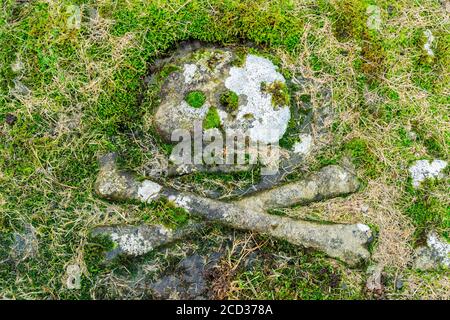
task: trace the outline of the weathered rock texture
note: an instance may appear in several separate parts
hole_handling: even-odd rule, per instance
[[[422,270],[426,270],[442,268],[450,268],[450,244],[444,240],[439,238],[436,232],[433,231],[428,234],[427,239],[427,246],[422,246],[417,248],[415,253],[414,268]]]
[[[280,157],[277,161],[278,170],[263,173],[259,182],[248,187],[229,191],[225,194],[218,190],[209,190],[204,192],[211,198],[230,199],[269,189],[282,182],[286,176],[294,172],[301,165],[306,169],[305,161],[329,143],[330,130],[334,117],[334,113],[331,107],[331,91],[310,79],[306,79],[298,74],[286,79],[269,59],[255,54],[249,54],[249,48],[227,48],[217,47],[194,41],[180,43],[179,47],[171,56],[156,61],[151,67],[151,73],[146,82],[152,90],[156,90],[160,97],[155,110],[151,108],[148,126],[154,126],[165,142],[171,142],[171,134],[177,129],[184,129],[193,132],[194,122],[201,123],[213,107],[217,110],[220,121],[220,132],[245,132],[255,141],[274,142],[286,137],[291,140],[299,140],[288,150],[280,147]],[[152,162],[146,165],[146,175],[164,183],[164,179],[198,172],[230,173],[250,170],[255,166],[251,164],[176,164],[169,158],[160,161]],[[193,91],[202,92],[205,96],[205,103],[200,107],[194,108],[187,103],[186,98],[187,94]],[[231,92],[238,96],[237,109],[230,109],[220,100],[223,92]],[[310,86],[314,86],[314,99],[303,99],[308,96]],[[287,95],[289,101],[280,99],[279,92]],[[162,83],[157,80],[162,72],[166,75]],[[203,130],[204,134],[218,128]],[[164,158],[160,151],[157,158]],[[280,90],[284,86],[287,91]]]
[[[294,244],[322,251],[332,257],[340,259],[351,265],[357,265],[367,260],[370,255],[366,247],[372,238],[370,228],[362,224],[349,225],[335,224],[319,224],[268,214],[266,210],[283,206],[289,206],[332,197],[348,194],[356,191],[359,185],[356,177],[344,169],[337,166],[330,166],[302,181],[287,184],[279,188],[257,194],[239,201],[227,202],[206,198],[187,192],[181,192],[164,187],[148,180],[141,182],[136,181],[131,174],[122,172],[115,167],[114,156],[108,155],[101,160],[101,167],[96,184],[96,191],[100,196],[110,199],[122,199],[126,198],[149,202],[160,197],[166,198],[185,210],[209,220],[219,222],[238,229],[250,230],[270,235],[280,239],[284,239]],[[152,246],[142,245],[140,252],[151,250]],[[139,192],[143,189],[150,189],[145,192]],[[145,243],[141,238],[139,243]]]
[[[439,179],[443,177],[442,171],[446,168],[448,162],[441,160],[435,160],[431,161],[427,160],[417,160],[409,169],[412,180],[412,184],[415,188],[419,187],[421,182],[427,179],[431,179],[435,178]]]
[[[178,265],[175,273],[163,276],[149,286],[153,296],[158,299],[206,299],[208,288],[205,276],[212,265],[207,262],[205,258],[197,254],[193,254],[183,259]]]
[[[239,59],[234,51],[230,49],[206,47],[193,50],[182,51],[169,63],[174,71],[169,74],[161,89],[161,102],[155,113],[155,125],[164,140],[171,142],[172,131],[183,129],[193,132],[193,125],[195,121],[202,122],[206,116],[210,108],[216,108],[220,119],[221,125],[225,131],[247,131],[252,141],[271,142],[278,142],[286,130],[290,117],[290,111],[289,106],[282,103],[274,103],[270,92],[265,92],[262,88],[263,84],[269,86],[276,82],[283,83],[287,82],[271,61],[266,58],[247,53],[240,62],[243,66],[236,66],[236,61]],[[190,106],[184,98],[192,91],[202,92],[205,96],[205,101],[203,105],[197,108]],[[239,96],[237,108],[227,108],[221,100],[221,95],[230,91]]]
[[[155,248],[183,238],[202,227],[202,223],[192,223],[175,230],[170,229],[160,225],[120,226],[104,226],[95,228],[92,233],[93,236],[102,235],[108,235],[117,246],[112,250],[106,253],[106,260],[112,260],[118,255],[123,254],[131,256],[138,256],[149,252]]]

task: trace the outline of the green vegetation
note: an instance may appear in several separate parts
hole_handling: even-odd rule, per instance
[[[422,183],[422,185],[420,189],[409,188],[409,195],[406,199],[409,203],[406,209],[406,213],[412,220],[416,228],[415,235],[416,240],[422,240],[426,234],[426,232],[434,229],[441,232],[448,239],[450,239],[450,217],[449,206],[435,195],[434,195],[439,189],[446,190],[446,182],[438,182],[429,180]]]
[[[225,107],[228,112],[232,113],[237,111],[239,104],[239,98],[237,94],[230,90],[220,95],[220,103]]]
[[[382,164],[371,151],[366,141],[359,139],[354,139],[345,144],[344,147],[345,152],[350,156],[356,166],[362,167],[365,171],[365,175],[370,178],[376,178],[381,169]]]
[[[234,298],[246,299],[246,298],[269,299],[295,299],[306,300],[311,299],[315,300],[338,299],[361,299],[363,297],[357,286],[352,283],[347,281],[344,270],[339,267],[333,266],[323,255],[317,254],[309,254],[299,253],[295,247],[287,243],[281,241],[276,243],[270,241],[263,251],[262,255],[269,255],[273,252],[293,257],[288,263],[284,263],[273,258],[265,260],[263,265],[255,265],[249,270],[245,270],[238,275],[237,280],[238,289]]]
[[[203,122],[203,129],[207,129],[218,128],[220,127],[221,123],[220,117],[218,113],[217,108],[213,107],[210,107]]]
[[[286,84],[280,81],[273,81],[275,82],[269,84],[265,83],[261,83],[261,91],[271,94],[272,98],[272,104],[274,107],[283,106],[288,106],[290,101],[290,97],[288,88]]]
[[[160,78],[163,79],[167,78],[171,73],[175,72],[180,71],[180,67],[172,64],[166,64],[162,69],[159,74]]]
[[[401,273],[412,277],[409,294],[393,291],[391,297],[412,299],[449,296],[448,279],[444,276],[416,275],[403,264],[408,257],[398,256],[397,248],[411,248],[409,232],[419,241],[426,229],[435,228],[442,235],[449,237],[448,181],[427,184],[420,190],[411,190],[407,168],[413,160],[439,158],[448,160],[450,141],[448,121],[449,45],[447,12],[440,2],[347,0],[339,1],[220,0],[126,1],[23,1],[5,0],[0,5],[0,206],[0,261],[5,261],[0,269],[0,297],[7,299],[72,299],[105,297],[101,281],[118,267],[103,267],[100,254],[109,247],[107,242],[90,240],[89,232],[96,226],[106,224],[162,223],[174,227],[184,223],[188,216],[166,204],[110,203],[95,197],[92,188],[98,168],[97,157],[107,152],[117,151],[123,160],[122,167],[143,172],[154,162],[151,146],[158,145],[170,152],[170,146],[162,144],[154,131],[143,124],[160,101],[157,93],[144,85],[150,64],[168,55],[180,41],[197,40],[231,47],[251,43],[261,51],[279,57],[277,63],[293,76],[311,78],[314,82],[299,86],[301,97],[291,96],[291,109],[303,115],[304,105],[321,106],[324,102],[319,93],[329,90],[331,98],[330,112],[334,114],[333,139],[323,138],[327,148],[314,160],[315,168],[336,163],[346,156],[352,157],[358,174],[367,183],[361,195],[336,201],[348,210],[368,197],[378,215],[385,218],[396,212],[414,226],[396,229],[404,220],[387,220],[398,236],[390,249],[380,253],[394,271],[388,271],[391,279]],[[367,276],[363,270],[355,271],[355,279],[345,283],[353,289],[347,293],[334,286],[334,275],[343,276],[347,273],[332,269],[339,264],[321,257],[316,266],[314,258],[297,248],[288,254],[298,258],[292,266],[277,266],[278,273],[261,265],[235,276],[243,297],[322,298],[361,298],[362,287]],[[233,175],[201,174],[181,177],[177,180],[199,193],[219,189],[226,192],[258,180],[256,170]],[[9,260],[14,234],[23,232],[26,223],[36,230],[39,250],[35,256],[17,262]],[[64,284],[68,264],[78,264],[83,268],[82,290],[68,290]],[[381,29],[367,29],[367,6],[378,5],[381,13]],[[295,142],[300,116],[288,123],[291,130],[280,144],[289,148]],[[435,37],[432,47],[435,57],[424,56],[424,29],[429,29]],[[340,216],[337,209],[333,214],[338,221],[353,223],[358,217]],[[176,69],[169,67],[161,71],[156,86]],[[189,99],[197,107],[204,103],[204,96],[198,93]],[[69,5],[79,5],[81,19],[75,19]],[[379,224],[378,216],[368,215],[363,217],[369,224]],[[282,87],[279,101],[289,101]],[[267,250],[275,254],[280,249],[270,245]],[[201,236],[206,241],[221,233]],[[380,250],[385,239],[380,240],[375,251]],[[243,59],[236,59],[236,65],[243,65]],[[211,125],[218,124],[213,114]]]
[[[186,95],[185,100],[191,107],[195,108],[199,108],[203,106],[206,100],[206,96],[200,91],[191,91]]]

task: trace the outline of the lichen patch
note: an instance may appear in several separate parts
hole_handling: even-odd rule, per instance
[[[300,136],[301,141],[294,144],[293,148],[293,152],[297,154],[307,155],[310,152],[313,145],[313,137],[309,134],[300,134],[299,138]]]
[[[412,180],[412,184],[415,188],[419,187],[421,182],[427,179],[432,178],[442,178],[442,170],[446,168],[448,162],[441,160],[434,160],[431,162],[428,160],[417,160],[409,169]]]
[[[138,233],[134,234],[125,234],[111,233],[111,240],[117,243],[119,247],[123,250],[124,253],[133,256],[138,256],[147,253],[153,249],[151,242],[147,241],[142,234]]]
[[[198,69],[196,65],[194,64],[185,64],[183,74],[185,81],[186,84],[191,84],[193,81],[195,77],[196,73]]]
[[[159,184],[156,183],[149,180],[144,180],[138,189],[138,196],[141,201],[148,202],[157,197],[162,188]]]
[[[265,83],[269,84],[278,81],[285,84],[285,79],[276,69],[275,65],[268,59],[249,54],[243,67],[232,67],[230,70],[230,76],[225,81],[225,86],[238,95],[245,95],[247,98],[247,103],[240,106],[234,122],[242,124],[241,128],[249,127],[249,135],[252,140],[267,143],[271,143],[278,142],[286,131],[290,117],[290,111],[288,106],[279,106],[279,108],[274,108],[272,104],[272,95],[261,91],[261,84]],[[252,114],[254,119],[248,119],[247,114]],[[235,123],[229,125],[235,127]],[[250,121],[250,125],[246,124]]]

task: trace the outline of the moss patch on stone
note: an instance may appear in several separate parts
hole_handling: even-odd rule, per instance
[[[159,74],[160,78],[163,79],[167,78],[171,73],[175,72],[180,71],[181,68],[180,67],[173,64],[168,64],[163,67]]]
[[[272,102],[273,106],[284,106],[289,105],[290,101],[290,97],[288,88],[286,84],[280,81],[273,81],[275,82],[269,84],[265,83],[261,83],[261,91],[268,93],[270,93],[272,97]]]
[[[220,96],[220,103],[225,107],[228,112],[233,112],[237,110],[238,108],[239,102],[239,98],[237,94],[232,91],[227,91]]]
[[[186,95],[185,100],[190,106],[194,108],[198,108],[202,107],[206,100],[206,97],[204,93],[200,91],[191,91]]]
[[[215,107],[210,107],[206,116],[203,122],[203,128],[206,129],[219,128],[221,124],[220,119],[220,117]]]

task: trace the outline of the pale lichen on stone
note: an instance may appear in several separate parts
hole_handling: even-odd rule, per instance
[[[195,76],[196,73],[198,69],[196,65],[194,64],[185,64],[183,74],[185,79],[185,83],[189,84],[194,80]]]
[[[153,248],[152,243],[146,240],[140,233],[134,234],[125,234],[111,233],[110,236],[112,241],[116,242],[121,249],[122,249],[124,253],[129,255],[136,256],[144,254],[152,250]]]
[[[154,123],[162,137],[168,142],[172,142],[171,136],[175,130],[181,129],[193,132],[194,122],[202,123],[205,119],[210,108],[216,108],[220,123],[225,132],[231,135],[246,132],[254,142],[274,143],[278,142],[286,131],[290,117],[290,109],[288,105],[273,105],[272,94],[261,90],[262,83],[269,85],[276,82],[284,85],[286,81],[282,74],[277,71],[277,67],[269,59],[251,54],[246,55],[244,65],[240,67],[233,66],[234,52],[228,49],[221,49],[203,48],[192,52],[181,53],[181,56],[173,61],[174,65],[179,65],[182,72],[168,78],[161,88],[161,102],[155,114]],[[205,95],[205,102],[201,108],[193,108],[186,103],[185,98],[188,92],[198,91]],[[220,98],[228,90],[238,96],[237,107],[229,111]]]
[[[300,141],[294,144],[293,148],[293,152],[297,154],[305,155],[309,154],[312,148],[313,144],[313,139],[312,135],[308,134],[300,134]]]
[[[249,127],[249,135],[252,140],[268,143],[278,142],[286,131],[290,116],[290,111],[289,106],[278,106],[281,108],[274,108],[271,95],[261,91],[261,83],[271,83],[278,81],[285,83],[285,79],[276,69],[275,65],[268,59],[249,54],[243,67],[232,67],[230,70],[230,76],[225,79],[225,87],[239,95],[245,95],[247,98],[247,104],[239,106],[238,112],[233,122],[240,123],[238,127],[243,128]],[[232,128],[237,125],[231,122],[228,126],[226,121],[223,126]],[[253,116],[250,120],[246,115],[249,114]]]
[[[138,196],[140,200],[145,202],[149,202],[158,196],[160,191],[161,191],[162,187],[158,184],[149,180],[144,180],[138,188]]]
[[[172,198],[174,203],[180,207],[186,210],[190,210],[192,209],[190,205],[192,201],[192,200],[189,196],[183,195],[179,195],[173,198]]]
[[[422,270],[427,270],[441,268],[450,268],[450,243],[446,242],[444,239],[440,239],[438,235],[435,231],[431,231],[427,236],[427,245],[425,246],[418,247],[415,252],[414,268]]]
[[[409,169],[412,180],[412,185],[415,187],[419,187],[421,182],[427,179],[434,178],[438,178],[438,179],[443,177],[442,170],[446,168],[447,162],[443,160],[434,160],[431,162],[428,160],[417,160]]]
[[[116,171],[116,169],[101,171],[99,175],[97,180],[98,184],[98,192],[103,195],[113,195],[111,194],[126,192],[128,187],[125,177],[119,175]]]

